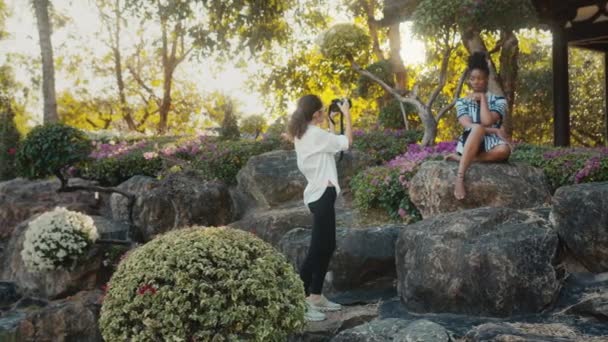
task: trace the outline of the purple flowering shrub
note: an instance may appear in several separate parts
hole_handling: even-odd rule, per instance
[[[238,172],[251,156],[266,152],[276,148],[276,141],[259,140],[255,141],[220,141],[215,137],[201,136],[184,140],[171,141],[162,145],[153,140],[133,142],[105,143],[95,143],[93,151],[90,156],[91,161],[78,171],[78,175],[84,178],[96,180],[103,185],[116,185],[136,175],[142,175],[156,177],[178,170],[192,169],[197,171],[206,179],[220,179],[229,184],[234,183]]]
[[[608,148],[563,148],[541,147],[526,144],[522,144],[517,146],[511,158],[512,161],[517,161],[526,162],[534,166],[542,169],[547,177],[553,190],[565,185],[602,181],[608,181]]]
[[[416,173],[418,168],[424,161],[441,159],[446,155],[455,151],[456,141],[443,142],[431,147],[424,147],[417,144],[410,144],[407,148],[407,152],[396,157],[383,165],[369,168],[356,175],[351,182],[355,207],[364,212],[371,209],[380,209],[385,211],[391,218],[408,222],[414,222],[421,219],[420,213],[410,200],[408,190],[410,181]]]

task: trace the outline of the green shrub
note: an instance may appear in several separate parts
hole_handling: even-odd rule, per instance
[[[375,160],[376,164],[381,164],[407,151],[407,146],[420,140],[422,136],[422,132],[416,131],[394,130],[387,130],[375,129],[367,132],[359,131],[354,132],[355,138],[353,141],[353,148],[357,150],[365,153]]]
[[[16,154],[19,147],[20,135],[14,121],[14,115],[9,101],[4,99],[0,99],[0,181],[14,178],[17,174],[16,169]]]
[[[378,119],[379,124],[384,128],[393,129],[403,129],[405,125],[401,108],[399,101],[395,100],[391,100],[388,104],[380,109],[380,113]],[[416,109],[412,105],[408,104],[404,104],[404,108],[406,115],[411,113],[415,113]]]
[[[407,183],[414,175],[416,171],[403,171],[398,168],[389,166],[376,166],[365,170],[357,174],[351,181],[351,186],[354,196],[354,201],[355,207],[364,212],[374,209],[381,209],[385,211],[391,219],[399,220],[403,220],[407,222],[414,222],[421,219],[421,215],[416,207],[411,203],[408,192]]]
[[[52,175],[57,175],[68,167],[73,166],[87,160],[92,148],[92,144],[83,132],[75,128],[59,123],[53,123],[36,127],[28,134],[17,152],[17,160],[19,169],[23,176],[30,178],[43,178]]]
[[[194,227],[169,232],[134,250],[120,264],[111,278],[101,311],[100,328],[105,341],[233,341],[240,340],[263,341],[286,341],[287,335],[303,328],[305,310],[303,285],[291,266],[283,256],[266,243],[247,232],[226,228],[208,228]]]
[[[92,160],[86,163],[83,167],[79,169],[79,177],[98,181],[101,186],[115,186],[123,182],[136,175],[140,175],[156,177],[163,168],[163,161],[160,157],[155,157],[147,159],[141,151],[133,151],[131,153],[119,156]]]
[[[223,181],[228,184],[232,184],[236,183],[236,176],[240,169],[246,164],[250,157],[264,153],[273,150],[276,145],[277,141],[271,140],[263,140],[261,141],[225,141],[214,144],[207,144],[203,146],[200,153],[192,162],[193,167],[201,172],[204,177],[208,179],[218,179]]]

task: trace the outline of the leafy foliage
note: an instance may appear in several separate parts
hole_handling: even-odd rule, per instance
[[[164,164],[161,158],[156,157],[147,159],[141,150],[121,156],[92,160],[79,169],[78,174],[80,177],[98,181],[101,186],[114,186],[123,182],[136,175],[141,175],[155,177],[160,173],[163,168]]]
[[[16,160],[15,156],[18,149],[19,148],[20,136],[14,121],[14,116],[10,102],[6,99],[0,99],[0,181],[10,179],[16,177]]]
[[[373,63],[366,67],[365,69],[381,79],[387,84],[392,87],[394,87],[394,77],[390,61],[386,60],[383,60],[378,62]],[[358,86],[357,91],[358,95],[367,98],[372,94],[375,94],[383,92],[380,88],[378,84],[372,81],[368,77],[360,76],[358,80]],[[375,89],[375,91],[371,91],[370,87]]]
[[[110,341],[151,341],[155,340],[216,341],[250,340],[255,341],[284,341],[290,333],[300,330],[304,325],[304,313],[305,309],[303,285],[287,260],[271,246],[247,232],[228,228],[213,228],[193,227],[167,233],[136,249],[121,263],[109,282],[109,288],[101,309],[100,328],[104,339]]]
[[[240,138],[240,133],[237,120],[234,113],[230,109],[224,114],[224,118],[220,130],[220,137],[225,140],[235,140]]]
[[[17,160],[19,169],[23,176],[30,178],[43,178],[52,175],[58,175],[65,169],[87,160],[88,156],[92,149],[92,144],[82,131],[66,125],[58,123],[37,126],[30,132],[24,140],[17,153]]]
[[[376,164],[381,164],[392,159],[401,154],[405,153],[409,144],[415,143],[421,139],[423,133],[416,131],[371,129],[368,131],[359,130],[354,132],[356,139],[353,140],[353,148],[364,153],[372,158]]]
[[[370,39],[366,32],[360,27],[354,24],[345,24],[336,24],[323,33],[320,39],[319,44],[321,53],[327,58],[334,61],[352,60],[357,61],[361,60],[369,50]]]
[[[468,30],[472,28],[491,31],[503,30],[517,30],[523,28],[529,28],[537,23],[536,12],[530,0],[505,1],[501,0],[464,0],[460,1],[444,0],[428,0],[419,2],[413,14],[414,30],[418,35],[425,37],[437,36],[456,24],[462,30]]]
[[[256,140],[260,135],[266,128],[266,122],[265,118],[261,115],[253,115],[246,117],[241,120],[241,132],[251,135]]]

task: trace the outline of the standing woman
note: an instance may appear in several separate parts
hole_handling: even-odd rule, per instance
[[[512,152],[500,127],[507,110],[507,103],[504,97],[488,92],[488,79],[490,73],[485,53],[477,52],[470,56],[468,62],[469,84],[473,92],[466,97],[458,99],[456,103],[458,121],[465,129],[464,133],[459,137],[457,147],[457,154],[450,155],[446,159],[460,161],[455,185],[454,196],[459,200],[465,199],[466,193],[464,179],[467,170],[473,161],[490,162],[506,161]]]
[[[347,150],[352,143],[352,127],[348,101],[344,101],[339,107],[344,116],[345,128],[345,135],[339,135],[333,134],[333,125],[330,120],[330,133],[320,127],[324,122],[326,118],[322,102],[318,96],[312,95],[307,95],[300,98],[297,103],[297,107],[290,120],[288,127],[289,137],[294,141],[298,167],[307,180],[307,185],[304,191],[304,201],[313,215],[313,224],[311,242],[306,258],[300,268],[300,276],[304,284],[308,309],[305,316],[308,321],[318,321],[326,319],[323,311],[335,311],[340,310],[341,306],[328,300],[322,293],[323,284],[330,260],[336,247],[335,213],[334,204],[337,196],[340,192],[335,157],[335,153]],[[338,113],[331,113],[332,117]]]

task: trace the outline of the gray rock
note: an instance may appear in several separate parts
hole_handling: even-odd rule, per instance
[[[451,339],[449,334],[444,327],[436,323],[424,319],[422,320],[418,320],[411,323],[393,340],[396,342],[450,342]]]
[[[138,197],[144,195],[153,189],[159,186],[160,182],[156,179],[151,177],[137,175],[131,178],[117,186],[118,189],[131,193]],[[119,194],[115,193],[111,195],[110,201],[110,205],[112,218],[116,221],[128,223],[129,221],[128,206],[128,202],[127,198]]]
[[[608,271],[608,182],[601,183],[589,183],[562,187],[556,190],[553,200],[553,206],[550,218],[559,236],[576,259],[580,261],[586,268],[593,272],[601,272]]]
[[[306,179],[297,168],[297,164],[295,151],[273,151],[250,158],[245,167],[239,171],[237,178],[239,190],[250,195],[256,202],[258,206],[264,208],[277,207],[289,202],[302,200],[303,191],[306,185]],[[372,163],[371,159],[362,153],[354,151],[345,152],[343,159],[337,163],[340,185],[344,189],[348,187],[350,178],[360,170]]]
[[[70,210],[77,211],[92,215],[99,214],[100,209],[103,204],[100,199],[96,199],[94,193],[83,191],[58,193],[57,191],[60,187],[60,183],[57,179],[43,180],[29,180],[19,178],[4,182],[0,182],[0,240],[10,238],[14,228],[22,222],[30,218],[35,215],[51,210],[58,206],[64,207]],[[70,185],[92,185],[95,183],[78,179],[74,179],[70,181]]]
[[[373,319],[377,316],[377,305],[364,305],[362,306],[353,306],[345,307],[341,310],[336,312],[330,312],[326,313],[327,319],[319,322],[309,322],[302,333],[290,336],[289,341],[294,342],[328,341],[333,337],[340,332],[365,323]]]
[[[399,336],[406,333],[405,332],[410,323],[409,321],[395,318],[388,318],[390,319],[375,320],[344,331],[334,337],[331,341],[334,342],[385,342],[394,341]]]
[[[395,242],[402,227],[398,226],[379,227],[355,229],[343,228],[338,228],[336,232],[336,249],[329,266],[329,271],[325,287],[328,292],[335,291],[344,291],[353,289],[373,280],[388,276],[395,276]],[[311,229],[296,228],[286,234],[279,243],[279,250],[283,252],[294,266],[298,268],[304,260],[310,243]]]
[[[16,284],[12,282],[0,281],[0,310],[11,305],[21,298],[18,292]]]
[[[103,341],[97,325],[103,294],[98,289],[97,291],[81,292],[70,298],[52,302],[43,308],[10,312],[0,319],[0,340],[5,341],[17,341],[66,342],[70,341],[95,342]]]
[[[299,207],[275,209],[259,212],[254,212],[239,221],[231,223],[229,226],[250,232],[270,243],[274,246],[278,246],[279,242],[287,232],[298,227],[311,227],[312,223],[312,215],[305,206],[297,206]]]
[[[412,203],[418,208],[424,219],[438,214],[480,207],[506,207],[518,209],[530,208],[540,206],[550,201],[550,189],[543,171],[525,164],[515,163],[474,163],[467,172],[465,178],[465,184],[467,195],[464,200],[457,200],[454,196],[454,185],[457,173],[458,163],[439,161],[429,161],[422,164],[410,183],[409,192]]]
[[[232,204],[228,188],[224,183],[217,181],[205,181],[197,174],[193,172],[181,172],[170,175],[159,183],[157,187],[152,188],[137,198],[134,211],[135,223],[143,240],[147,241],[157,235],[173,229],[192,225],[213,226],[220,226],[230,223]]]
[[[545,220],[533,212],[502,208],[480,208],[436,216],[408,226],[402,230],[396,246],[396,260],[398,279],[398,291],[406,307],[415,312],[445,312],[499,316],[507,316],[518,313],[539,312],[554,301],[560,290],[561,280],[554,267],[558,245],[558,237]]]

